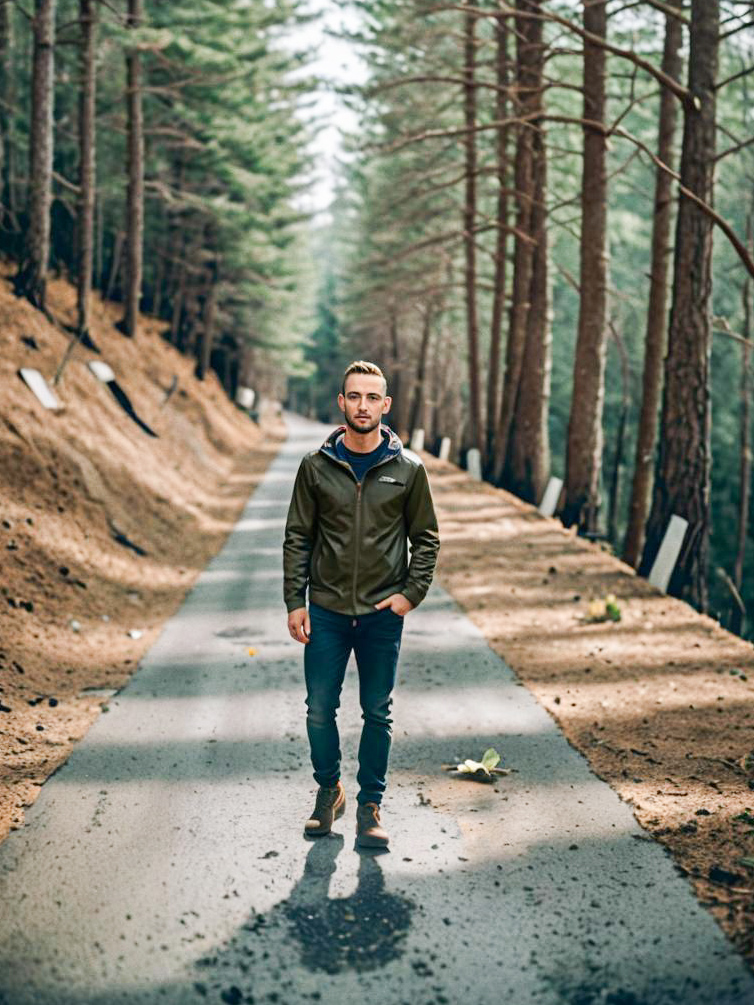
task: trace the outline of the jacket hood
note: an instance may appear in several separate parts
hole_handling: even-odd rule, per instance
[[[403,445],[401,440],[388,426],[381,424],[380,429],[383,439],[387,440],[388,444],[388,456],[398,456],[403,450]],[[331,432],[325,440],[319,449],[338,460],[335,447],[338,440],[345,432],[347,427],[344,425],[340,425]]]

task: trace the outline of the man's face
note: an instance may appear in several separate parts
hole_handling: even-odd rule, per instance
[[[354,432],[362,434],[370,433],[380,425],[382,415],[389,411],[392,399],[384,394],[384,379],[374,374],[349,374],[345,387],[345,394],[339,394],[338,399],[339,406],[344,415],[346,423]]]

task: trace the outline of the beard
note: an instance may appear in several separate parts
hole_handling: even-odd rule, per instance
[[[366,434],[370,433],[380,426],[381,421],[381,417],[369,424],[364,425],[360,425],[351,419],[347,413],[344,413],[346,423],[351,430],[358,434]]]

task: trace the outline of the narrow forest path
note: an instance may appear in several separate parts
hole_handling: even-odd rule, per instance
[[[754,979],[658,844],[645,838],[627,805],[595,775],[439,584],[406,623],[385,820],[393,840],[390,854],[359,855],[353,847],[354,762],[360,724],[354,674],[349,672],[341,712],[349,809],[332,837],[308,844],[301,835],[313,792],[305,737],[301,648],[287,637],[281,594],[281,547],[286,507],[299,458],[322,440],[324,427],[289,416],[290,434],[220,555],[209,565],[136,674],[45,788],[21,828],[0,846],[0,1001],[8,1005],[97,1005],[209,1002],[321,1002],[396,1005],[532,1003],[729,1005],[754,1001]],[[488,745],[501,748],[516,771],[492,787],[450,779],[439,766],[456,757],[479,756]]]

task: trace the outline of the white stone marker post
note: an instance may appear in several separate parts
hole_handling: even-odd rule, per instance
[[[547,517],[552,517],[555,511],[563,484],[563,480],[551,475],[547,485],[538,509],[541,514]]]
[[[476,480],[482,480],[481,463],[481,455],[478,448],[470,448],[467,453],[467,471],[470,476]]]
[[[665,593],[680,552],[688,525],[688,521],[674,513],[671,518],[649,575],[648,581]]]

